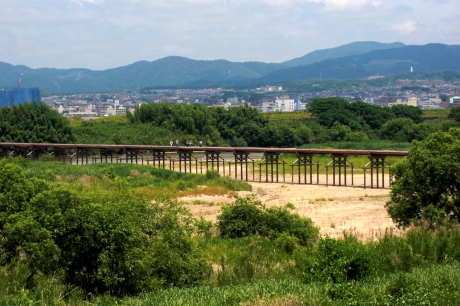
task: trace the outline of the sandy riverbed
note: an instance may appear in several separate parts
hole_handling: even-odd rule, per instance
[[[244,196],[254,193],[261,202],[268,206],[281,206],[291,202],[295,207],[294,211],[299,214],[311,218],[315,224],[321,228],[320,235],[328,235],[333,238],[343,236],[343,231],[353,231],[363,240],[381,235],[387,229],[396,228],[385,208],[385,204],[389,199],[389,189],[366,189],[362,188],[309,185],[303,185],[280,183],[251,183],[253,190],[249,192],[238,192],[238,196]],[[196,216],[202,215],[208,220],[216,221],[218,215],[221,211],[221,206],[230,203],[236,199],[226,196],[197,196],[178,199],[189,204],[187,205]]]

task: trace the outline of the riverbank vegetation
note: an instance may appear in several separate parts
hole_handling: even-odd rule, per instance
[[[224,207],[218,223],[194,218],[181,203],[156,190],[170,190],[170,195],[189,190],[206,193],[207,186],[219,187],[230,194],[236,190],[247,190],[251,187],[243,182],[235,182],[212,171],[202,175],[179,173],[147,166],[127,164],[100,164],[72,165],[55,162],[30,162],[19,159],[0,160],[0,205],[1,261],[0,299],[8,304],[83,304],[177,305],[292,304],[336,305],[369,303],[374,304],[456,304],[460,299],[460,228],[441,226],[431,229],[422,226],[409,229],[402,237],[387,231],[377,240],[360,241],[351,232],[338,239],[318,236],[318,230],[310,219],[297,215],[292,204],[277,208],[265,207],[251,196],[235,199],[234,203]]]
[[[139,305],[236,305],[345,305],[373,304],[378,305],[455,305],[460,303],[460,244],[458,179],[459,133],[457,121],[444,119],[422,122],[414,109],[385,110],[385,114],[375,114],[367,105],[345,105],[338,99],[327,100],[331,107],[310,110],[317,120],[280,121],[268,120],[247,107],[227,112],[223,109],[209,110],[194,105],[181,107],[150,104],[133,116],[108,118],[91,122],[75,121],[71,124],[77,142],[156,144],[169,144],[170,139],[206,141],[206,145],[250,145],[265,141],[277,146],[300,144],[317,148],[410,150],[407,160],[395,160],[395,181],[387,208],[397,225],[408,228],[404,235],[399,236],[388,230],[377,239],[362,241],[349,231],[340,239],[319,236],[317,227],[308,217],[297,215],[292,203],[281,207],[266,207],[251,196],[235,198],[235,202],[223,207],[217,223],[194,217],[177,198],[194,194],[227,194],[234,197],[239,190],[252,190],[248,183],[235,181],[212,170],[202,174],[181,173],[147,166],[122,163],[73,165],[51,161],[34,162],[11,158],[0,160],[0,300],[6,305],[109,305],[116,304]],[[323,113],[332,110],[336,120],[332,122]],[[322,163],[330,160],[330,156],[318,156]],[[357,167],[366,162],[364,157],[356,161]],[[264,140],[256,139],[254,135],[265,135]],[[281,157],[290,160],[296,157],[287,155]]]

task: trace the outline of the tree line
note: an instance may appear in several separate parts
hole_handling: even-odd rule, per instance
[[[123,117],[116,116],[98,120],[84,121],[73,118],[71,122],[43,103],[26,103],[0,109],[0,141],[13,142],[88,143],[159,145],[169,145],[171,140],[175,144],[177,139],[181,146],[190,140],[196,145],[201,141],[204,146],[265,147],[297,147],[307,144],[317,144],[334,141],[361,142],[372,140],[388,140],[398,142],[410,142],[424,139],[430,134],[437,131],[447,131],[452,127],[458,127],[458,108],[453,108],[448,120],[442,119],[423,122],[422,111],[416,107],[404,105],[395,105],[391,107],[382,107],[369,104],[360,101],[352,103],[340,98],[314,98],[307,105],[305,112],[311,113],[313,118],[294,120],[268,120],[264,114],[247,105],[226,109],[219,107],[210,107],[200,104],[185,105],[165,103],[145,103]]]

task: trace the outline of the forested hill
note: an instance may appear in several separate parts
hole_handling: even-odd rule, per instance
[[[23,69],[24,75],[22,82],[23,87],[39,87],[43,93],[56,93],[109,92],[127,90],[135,90],[150,87],[190,87],[194,85],[207,85],[221,86],[227,84],[247,84],[252,82],[266,84],[271,84],[315,78],[331,78],[340,79],[361,78],[373,75],[382,75],[408,71],[413,67],[415,71],[430,72],[449,69],[454,70],[460,70],[460,46],[455,45],[430,44],[422,46],[407,46],[397,47],[399,44],[383,44],[367,42],[363,42],[330,49],[316,51],[301,58],[278,64],[272,64],[260,62],[232,62],[225,60],[215,60],[211,61],[197,60],[174,56],[163,58],[152,62],[142,61],[125,66],[101,71],[77,68],[71,69],[61,69],[47,68],[33,69],[23,66],[15,66],[0,62],[0,88],[13,88]],[[286,68],[289,65],[299,65],[307,61],[320,60],[324,58],[328,59],[308,65]],[[355,55],[345,57],[336,58],[350,52]],[[386,47],[386,50],[374,50]],[[375,51],[366,52],[370,49]]]
[[[303,56],[298,58],[283,62],[282,64],[289,67],[295,67],[304,65],[308,65],[316,62],[320,62],[328,59],[332,59],[349,56],[363,54],[371,51],[378,50],[397,48],[405,46],[406,45],[400,42],[390,43],[380,43],[372,41],[365,42],[355,42],[334,48],[320,50],[314,51]]]
[[[408,46],[397,48],[382,50],[377,50],[362,54],[334,59],[330,59],[308,65],[278,70],[270,73],[257,81],[262,82],[280,82],[293,81],[318,78],[345,79],[350,79],[363,78],[369,76],[394,74],[404,72],[409,72],[412,66],[414,71],[421,72],[433,72],[443,70],[460,70],[460,45],[429,44],[421,46]]]

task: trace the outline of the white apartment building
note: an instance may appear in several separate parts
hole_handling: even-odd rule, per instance
[[[275,101],[275,103],[279,112],[291,112],[295,111],[295,100],[293,99],[285,98],[281,97],[283,98],[277,98]]]

